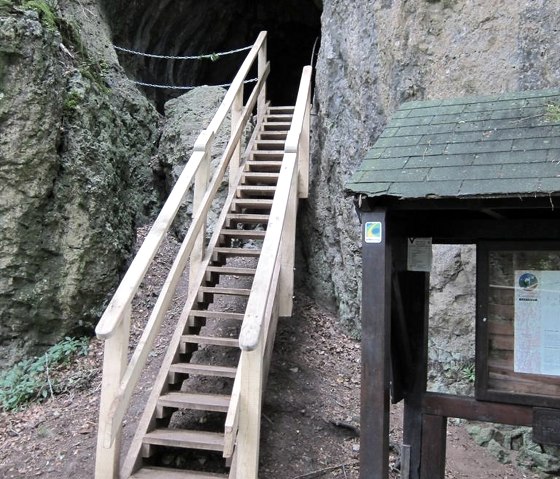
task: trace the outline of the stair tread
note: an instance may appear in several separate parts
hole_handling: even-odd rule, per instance
[[[224,434],[205,431],[199,431],[176,429],[155,429],[144,436],[143,442],[146,444],[158,445],[172,447],[201,449],[205,450],[222,451],[224,444]]]
[[[218,294],[230,295],[241,296],[248,296],[252,290],[245,288],[234,288],[214,286],[213,287],[207,286],[202,287],[198,290],[203,293]]]
[[[212,376],[235,378],[237,368],[233,367],[190,363],[175,363],[170,367],[170,372],[173,372],[187,374],[196,374]]]
[[[197,344],[203,344],[221,346],[232,347],[239,348],[239,340],[236,338],[230,338],[214,336],[190,335],[182,335],[182,341],[186,343]]]
[[[276,190],[276,186],[266,185],[241,185],[236,189],[239,191],[247,191],[258,192],[260,191],[265,192],[275,192]]]
[[[234,206],[241,207],[265,208],[269,208],[272,207],[273,201],[272,199],[250,198],[237,198],[232,201]]]
[[[131,479],[227,479],[229,475],[225,474],[211,473],[204,472],[183,470],[155,467],[144,467],[131,476]]]
[[[169,392],[159,398],[158,405],[164,407],[171,407],[179,409],[192,409],[219,412],[227,412],[230,401],[230,396],[226,395],[194,393],[178,392]]]
[[[225,236],[241,238],[256,239],[263,239],[266,233],[265,231],[257,230],[247,230],[231,229],[224,228],[219,233]]]
[[[189,316],[194,317],[214,318],[221,319],[230,319],[243,320],[243,314],[241,313],[217,311],[197,310],[194,309],[190,311]]]
[[[225,254],[231,256],[251,256],[256,257],[260,256],[261,250],[262,249],[239,248],[219,247],[214,248],[214,252],[220,254]]]
[[[243,268],[224,266],[209,266],[207,269],[208,272],[216,273],[224,275],[238,275],[242,276],[245,275],[250,276],[255,274],[256,269],[252,268]]]
[[[241,223],[247,223],[256,224],[267,223],[269,219],[269,214],[238,213],[229,213],[226,218],[229,220],[237,221]]]

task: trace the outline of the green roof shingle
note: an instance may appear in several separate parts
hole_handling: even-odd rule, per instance
[[[400,198],[501,196],[547,194],[560,194],[560,121],[547,113],[549,105],[560,105],[560,89],[550,90],[516,92],[492,96],[423,101],[406,103],[397,111],[376,143],[369,151],[347,185],[349,191],[373,196],[391,196]]]

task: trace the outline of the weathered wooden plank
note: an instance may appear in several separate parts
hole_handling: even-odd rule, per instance
[[[447,417],[426,414],[423,416],[422,431],[423,438],[422,443],[421,470],[420,479],[445,479],[446,436],[447,424]]]
[[[146,434],[143,442],[147,444],[171,447],[188,448],[217,451],[223,451],[223,434],[204,431],[197,431],[177,429],[157,429]]]
[[[225,395],[178,392],[170,392],[161,396],[158,401],[158,407],[164,408],[185,409],[201,410],[205,411],[222,412],[227,412],[230,401],[230,396]]]
[[[362,251],[363,262],[362,297],[362,358],[360,476],[361,479],[387,479],[389,462],[389,396],[390,370],[389,357],[390,353],[391,275],[391,254],[387,237],[387,218],[385,209],[377,209],[376,211],[364,213],[362,219],[364,228],[366,223],[379,222],[381,226],[381,236],[379,244],[363,242]]]
[[[177,373],[191,375],[199,375],[223,377],[234,378],[237,368],[233,367],[188,363],[175,363],[168,369],[172,373]]]
[[[527,426],[532,424],[533,416],[533,412],[531,407],[482,401],[466,397],[434,393],[425,393],[422,405],[425,413],[438,416],[462,418],[462,419],[483,421],[506,424]]]
[[[145,467],[134,474],[131,479],[227,479],[229,475],[225,474],[210,473],[195,471],[185,471],[174,469],[154,467]]]

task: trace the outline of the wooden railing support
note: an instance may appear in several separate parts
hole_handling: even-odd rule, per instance
[[[243,351],[241,360],[244,373],[241,378],[240,399],[240,416],[238,436],[243,439],[238,442],[236,455],[237,477],[247,479],[258,479],[258,468],[260,433],[262,401],[263,363],[263,348],[261,343],[254,351]]]
[[[239,89],[231,108],[231,137],[233,138],[235,134],[235,129],[238,122],[241,119],[243,111],[243,101],[244,89],[242,85]],[[236,187],[232,179],[237,177],[241,161],[241,140],[238,140],[230,162],[229,175],[230,180],[229,185],[230,192]]]
[[[265,72],[267,64],[267,41],[265,37],[258,55],[258,79],[265,75]],[[266,111],[267,104],[266,85],[261,91],[258,98],[257,105],[257,115],[262,118]]]
[[[199,136],[194,147],[194,152],[203,156],[199,167],[196,173],[194,185],[193,200],[193,215],[198,211],[202,203],[207,190],[210,177],[210,163],[211,153],[214,136],[212,132],[205,130]],[[203,224],[196,238],[194,246],[190,256],[189,271],[189,294],[193,289],[197,289],[195,282],[199,268],[200,269],[205,252],[205,242],[207,222],[207,212],[203,214]]]
[[[123,310],[123,317],[113,335],[105,341],[102,383],[102,391],[100,401],[100,408],[95,467],[95,477],[101,479],[118,478],[120,451],[120,442],[121,429],[116,434],[115,441],[111,440],[110,428],[105,419],[109,414],[113,401],[117,394],[127,365],[127,357],[129,341],[131,310],[130,305]]]

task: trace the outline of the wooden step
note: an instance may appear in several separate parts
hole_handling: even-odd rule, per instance
[[[281,160],[271,160],[273,161],[264,160],[254,161],[248,160],[245,164],[247,172],[279,172],[281,168],[282,162]]]
[[[273,197],[276,191],[276,186],[264,185],[241,185],[237,187],[237,193],[240,194],[249,195],[262,196]]]
[[[264,124],[268,123],[277,122],[291,122],[293,115],[290,113],[275,113],[271,114],[265,115],[264,120]]]
[[[270,114],[293,114],[293,113],[296,107],[292,106],[287,105],[289,106],[270,106],[268,110],[269,115]]]
[[[239,340],[236,338],[231,338],[212,336],[190,335],[183,335],[180,340],[184,343],[193,344],[197,344],[228,347],[239,348]]]
[[[243,213],[244,214],[236,213],[231,213],[227,215],[226,219],[230,222],[238,224],[264,224],[268,223],[269,215],[265,214],[261,214]]]
[[[211,365],[184,363],[176,363],[171,366],[169,373],[176,373],[188,375],[195,375],[210,376],[231,378],[235,378],[237,368],[231,367]]]
[[[272,207],[273,201],[272,199],[263,199],[241,198],[237,198],[232,201],[232,206],[236,208],[257,209],[269,209]]]
[[[269,172],[244,172],[242,176],[242,182],[245,184],[254,184],[256,183],[261,184],[276,185],[278,181],[279,173]]]
[[[265,131],[259,134],[258,137],[259,140],[281,140],[285,142],[288,132],[289,131],[283,130],[279,130],[281,131],[275,130],[277,131]]]
[[[131,479],[226,479],[230,476],[226,474],[210,473],[195,471],[191,471],[158,467],[144,467],[131,476]]]
[[[144,444],[164,446],[168,447],[185,448],[216,451],[223,451],[224,441],[224,436],[220,433],[201,431],[197,431],[177,429],[157,429],[146,434],[143,440]]]
[[[249,157],[249,161],[283,161],[284,151],[275,151],[263,150],[259,151],[255,150],[251,150]]]
[[[264,239],[265,235],[266,235],[266,231],[258,230],[251,230],[229,229],[221,229],[220,234],[226,237],[236,238],[253,239]]]
[[[189,393],[183,392],[169,392],[159,398],[157,404],[159,408],[187,409],[196,410],[216,412],[227,412],[229,407],[230,400],[230,396],[226,395]]]
[[[226,312],[218,311],[196,310],[191,310],[188,316],[195,317],[201,317],[209,319],[220,319],[239,320],[243,320],[244,314],[242,313]]]
[[[217,294],[233,296],[249,296],[251,291],[250,289],[242,288],[215,287],[210,287],[207,286],[199,288],[199,292],[209,294]]]
[[[276,122],[263,123],[262,126],[262,130],[265,131],[289,131],[289,130],[291,126],[291,119],[290,117],[290,121]]]
[[[254,276],[256,269],[252,268],[243,268],[224,266],[207,266],[207,272],[214,273],[221,275],[244,276]]]
[[[219,247],[215,247],[213,251],[214,253],[227,256],[253,257],[259,257],[262,249],[239,248]]]
[[[283,152],[284,148],[285,142],[284,140],[256,140],[254,143],[254,149],[258,151],[266,150],[267,151]]]

